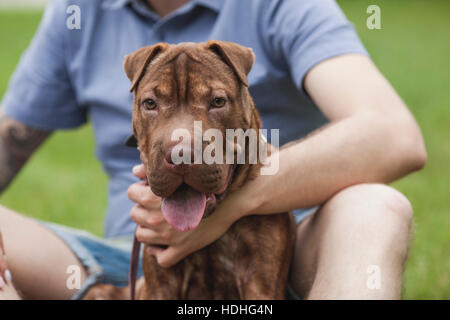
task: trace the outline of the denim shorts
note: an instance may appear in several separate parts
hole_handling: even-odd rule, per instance
[[[133,241],[133,235],[129,235],[112,238],[103,239],[93,235],[88,232],[48,222],[40,222],[45,226],[52,231],[65,242],[86,269],[88,277],[79,290],[77,290],[71,298],[75,300],[84,298],[83,297],[93,285],[101,283],[122,287],[128,285],[128,276],[131,250]],[[317,207],[304,209],[294,211],[294,217],[297,225],[308,216],[316,212]],[[295,293],[288,287],[288,298],[296,298]],[[140,261],[138,270],[138,278],[142,275],[141,261]]]

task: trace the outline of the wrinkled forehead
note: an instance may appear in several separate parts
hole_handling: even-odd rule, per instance
[[[205,95],[212,91],[217,89],[225,91],[229,95],[233,95],[238,86],[238,82],[233,72],[216,54],[197,45],[188,43],[181,45],[171,45],[167,51],[157,56],[148,67],[144,76],[140,82],[138,91],[143,92],[150,90],[154,90],[158,94],[164,96],[174,96],[177,91],[181,94],[187,93],[187,91],[200,95]]]

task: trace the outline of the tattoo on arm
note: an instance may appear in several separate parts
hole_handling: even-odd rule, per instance
[[[0,193],[3,192],[28,159],[44,140],[50,135],[51,131],[48,131],[31,128],[26,125],[8,117],[0,111]]]

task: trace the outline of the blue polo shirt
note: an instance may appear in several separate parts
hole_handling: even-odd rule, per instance
[[[129,92],[130,83],[122,68],[124,56],[142,47],[160,42],[178,43],[187,41],[202,42],[213,39],[231,41],[253,48],[256,59],[248,78],[251,93],[263,120],[264,128],[280,128],[280,144],[301,137],[324,124],[326,120],[304,91],[302,84],[306,73],[317,63],[334,56],[351,53],[367,54],[352,27],[334,0],[193,0],[162,19],[141,0],[52,0],[47,6],[43,18],[31,44],[22,57],[2,101],[4,112],[9,116],[32,127],[52,130],[78,127],[89,119],[93,126],[96,142],[96,154],[109,178],[109,197],[105,230],[106,237],[132,233],[135,227],[128,215],[134,203],[127,198],[127,188],[136,180],[131,173],[132,166],[140,162],[138,152],[123,145],[131,130],[132,96]],[[66,22],[75,11],[66,11],[70,5],[79,6],[81,29],[69,29]]]

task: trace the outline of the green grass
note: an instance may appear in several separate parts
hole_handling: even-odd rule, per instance
[[[405,0],[390,1],[340,0],[339,3],[355,26],[375,62],[401,95],[417,119],[424,133],[429,157],[427,168],[397,182],[393,185],[409,197],[415,209],[415,237],[405,276],[405,299],[450,299],[450,195],[449,191],[450,171],[448,167],[450,160],[450,21],[449,17],[450,5],[449,1]],[[41,219],[49,220],[85,229],[101,236],[103,215],[106,204],[106,179],[93,154],[94,145],[91,128],[86,126],[78,130],[56,133],[39,151],[0,200],[1,204]],[[8,12],[0,12],[0,95],[6,90],[7,82],[22,52],[29,42],[40,19],[41,12]],[[366,7],[375,3],[380,6],[382,15],[382,30],[367,30],[366,25]]]

